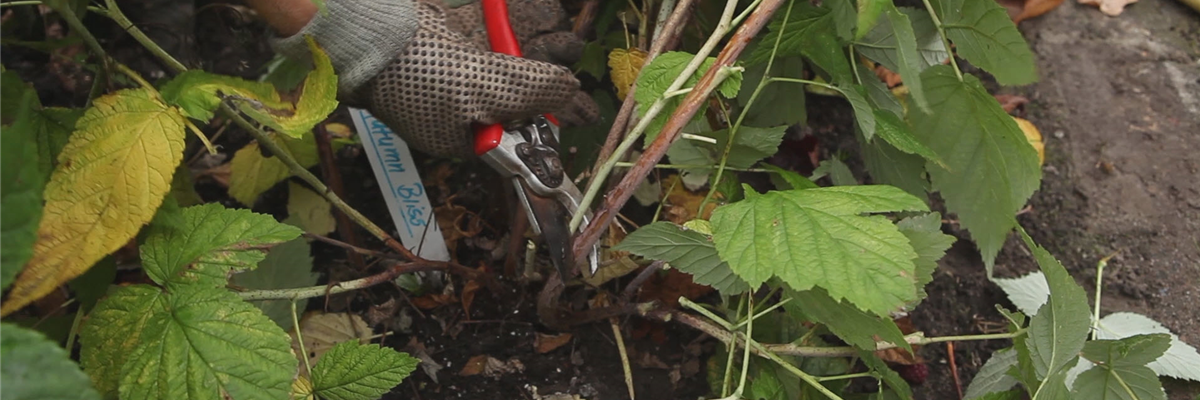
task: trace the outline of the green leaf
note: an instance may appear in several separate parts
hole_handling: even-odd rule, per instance
[[[717,208],[710,219],[715,229],[714,241],[719,255],[742,278],[752,286],[757,286],[776,275],[795,290],[807,290],[817,286],[825,288],[835,300],[845,299],[864,310],[882,315],[916,299],[913,259],[918,257],[906,239],[892,223],[882,216],[860,216],[864,213],[929,210],[924,202],[894,187],[882,186],[843,186],[813,189],[771,192]]]
[[[764,164],[763,168],[770,170],[781,179],[784,185],[776,184],[776,187],[782,190],[795,189],[808,189],[820,187],[809,179],[795,172],[788,170],[769,164]]]
[[[940,213],[934,212],[928,214],[906,218],[897,223],[897,229],[909,239],[910,244],[918,256],[914,261],[918,301],[923,300],[927,295],[924,289],[933,279],[933,274],[937,267],[937,263],[956,240],[954,236],[944,234],[941,230],[942,223]]]
[[[851,105],[854,111],[855,120],[858,127],[868,141],[872,139],[876,132],[874,112],[871,106],[867,101],[865,95],[865,89],[857,85],[850,85],[849,87],[841,88],[836,88],[846,99]]]
[[[618,251],[626,251],[646,258],[665,261],[675,268],[693,276],[694,282],[712,287],[727,296],[745,292],[751,288],[734,274],[727,263],[721,261],[712,242],[704,234],[680,227],[670,222],[660,221],[642,227],[628,235],[621,243],[613,248]]]
[[[695,55],[676,51],[662,54],[655,58],[647,65],[643,67],[636,83],[637,87],[634,97],[638,104],[638,114],[643,117],[657,99],[662,97],[666,90],[683,71]],[[645,143],[650,143],[657,135],[685,95],[679,95],[666,100],[665,106],[645,131]],[[737,97],[742,81],[742,72],[733,72],[716,87],[716,92],[727,98]],[[681,89],[694,87],[702,76],[715,64],[715,58],[709,56],[697,69],[695,73],[685,82]],[[697,113],[693,120],[703,119],[703,113]]]
[[[854,40],[860,39],[867,35],[877,25],[884,10],[892,5],[892,2],[887,0],[857,0],[857,17]]]
[[[1037,154],[1015,122],[983,87],[977,78],[967,75],[961,83],[950,66],[935,66],[926,70],[922,75],[934,114],[910,113],[917,139],[928,146],[945,161],[948,169],[931,162],[926,164],[934,189],[941,192],[949,212],[956,213],[962,225],[968,229],[979,248],[990,275],[995,256],[1016,223],[1014,215],[1039,186],[1041,174]]]
[[[3,384],[0,388],[0,396],[6,400],[100,400],[100,395],[92,386],[87,376],[79,368],[67,351],[38,332],[8,323],[1,323],[0,328],[0,380]]]
[[[352,340],[338,344],[323,355],[312,371],[312,381],[314,390],[319,397],[332,400],[371,400],[377,398],[396,386],[418,366],[419,360],[406,354],[374,344],[363,344]]]
[[[106,398],[116,398],[122,367],[139,342],[151,317],[166,312],[167,302],[163,291],[148,285],[132,285],[113,289],[106,298],[101,299],[81,325],[79,337],[80,343],[80,362],[85,371],[89,374],[96,389]]]
[[[1010,301],[1021,311],[1029,315],[1036,315],[1038,311],[1046,301],[1050,292],[1048,284],[1043,273],[1039,270],[1018,278],[993,278],[992,281],[1003,290]]]
[[[1110,368],[1101,366],[1085,371],[1076,378],[1072,393],[1073,399],[1106,400],[1166,400],[1167,397],[1158,378],[1153,370],[1144,366],[1129,366]]]
[[[1063,368],[1045,378],[1034,394],[1033,400],[1075,400],[1065,382],[1069,370],[1075,366],[1079,360],[1079,356],[1073,356]]]
[[[254,307],[227,290],[196,285],[179,285],[165,298],[166,308],[153,313],[147,322],[135,348],[121,368],[120,398],[153,398],[191,400],[210,399],[269,400],[287,398],[299,362],[291,351],[289,336]]]
[[[912,195],[921,198],[926,198],[929,183],[925,176],[925,160],[918,156],[902,152],[883,140],[876,140],[868,142],[859,135],[859,142],[862,150],[861,155],[868,171],[876,184],[886,184],[898,187]]]
[[[277,157],[265,157],[257,142],[252,142],[235,152],[230,164],[231,170],[230,183],[228,192],[231,197],[246,205],[253,205],[260,194],[292,175],[291,169]],[[267,134],[273,141],[292,155],[298,163],[307,168],[317,164],[319,160],[314,135],[310,132],[297,139],[275,134]]]
[[[282,101],[271,83],[249,81],[236,77],[214,74],[200,70],[189,70],[180,74],[162,86],[160,91],[165,101],[180,108],[188,117],[206,122],[213,118],[214,112],[225,98],[252,100],[261,103],[263,107],[279,109],[292,109],[292,104]]]
[[[276,56],[265,65],[266,72],[259,80],[270,83],[279,91],[291,91],[297,88],[304,80],[307,74],[313,69],[312,60],[308,59],[300,60],[287,57],[281,54],[276,54]]]
[[[1060,263],[1044,249],[1036,244],[1024,231],[1020,230],[1023,239],[1033,254],[1049,285],[1050,295],[1048,300],[1031,319],[1027,343],[1038,378],[1053,375],[1066,368],[1084,346],[1089,331],[1090,316],[1085,292],[1074,280]]]
[[[201,284],[216,287],[225,287],[228,274],[254,268],[272,246],[298,237],[303,232],[295,227],[278,223],[270,215],[256,214],[244,209],[227,209],[216,202],[182,209],[179,224],[156,223],[151,225],[147,238],[140,248],[144,268],[152,280],[166,287],[176,287],[180,285]]]
[[[1173,333],[1159,323],[1143,315],[1127,312],[1120,312],[1107,315],[1099,320],[1096,335],[1098,339],[1120,339],[1140,334],[1161,333],[1171,335],[1171,343],[1169,349],[1160,357],[1147,365],[1159,375],[1182,379],[1189,379],[1195,381],[1200,381],[1200,355],[1195,348],[1182,341]]]
[[[900,399],[907,400],[912,400],[912,391],[908,383],[893,370],[872,351],[864,350],[859,350],[858,353],[861,359],[872,371],[876,372],[881,380],[898,395]]]
[[[17,100],[20,104],[14,124],[0,128],[0,193],[0,206],[4,211],[4,217],[0,219],[0,235],[3,239],[0,243],[0,289],[7,288],[33,254],[33,248],[42,214],[42,196],[48,172],[39,168],[37,134],[32,120],[38,103],[36,92],[25,89]],[[7,71],[3,73],[5,86],[16,83],[24,87],[24,83],[17,79],[14,72]],[[6,98],[7,103],[15,100]]]
[[[760,128],[742,126],[736,135],[728,156],[726,166],[732,168],[749,168],[762,159],[774,155],[786,132],[787,126]],[[678,141],[668,149],[668,155],[673,163],[688,165],[718,165],[729,140],[728,129],[697,134],[715,139],[717,143],[713,144],[694,140]],[[689,169],[684,172],[701,181],[705,181],[714,170],[707,168]]]
[[[278,245],[271,249],[254,270],[234,274],[230,279],[233,284],[249,289],[285,289],[312,286],[316,284],[319,275],[312,272],[312,258],[308,242],[302,238],[297,238]],[[267,300],[252,302],[280,327],[286,330],[293,328],[290,300]],[[305,310],[308,299],[297,300],[297,310]]]
[[[818,167],[813,170],[813,175],[808,178],[812,181],[815,181],[828,175],[835,186],[847,186],[858,185],[858,181],[853,175],[848,166],[840,160],[836,158],[829,158],[821,162]]]
[[[300,97],[292,109],[279,109],[252,99],[233,98],[241,111],[276,131],[297,139],[307,133],[318,123],[324,120],[337,106],[336,94],[338,90],[338,78],[335,74],[329,57],[311,36],[306,37],[312,56],[314,68],[306,77]]]
[[[288,196],[287,209],[289,218],[294,220],[298,226],[307,232],[319,235],[327,235],[336,229],[336,221],[332,211],[332,205],[326,198],[305,186],[291,180],[288,184]]]
[[[1018,365],[1017,352],[1011,348],[1006,348],[993,353],[988,360],[979,370],[968,386],[963,398],[966,400],[981,399],[987,394],[1008,391],[1018,383],[1014,377],[1008,375],[1007,371]]]
[[[894,93],[888,88],[884,82],[878,79],[868,79],[861,83],[866,89],[867,98],[874,109],[879,109],[889,111],[897,115],[907,115],[906,107],[900,101]],[[871,76],[875,73],[863,65],[858,65],[857,67],[861,76]]]
[[[824,4],[829,4],[834,21],[834,25],[836,29],[837,37],[843,41],[850,41],[854,36],[858,17],[856,6],[851,0],[829,0]]]
[[[943,168],[949,168],[934,151],[917,140],[912,132],[911,127],[903,120],[895,114],[889,111],[876,109],[874,113],[878,136],[886,141],[896,149],[909,154],[917,155]]]
[[[1116,340],[1094,340],[1086,343],[1081,353],[1083,357],[1096,363],[1111,367],[1136,366],[1143,366],[1154,361],[1163,355],[1170,346],[1171,334],[1142,334]]]
[[[746,111],[745,124],[753,126],[787,126],[805,123],[807,115],[806,110],[806,96],[796,91],[793,85],[776,82],[765,85],[752,105]],[[745,72],[744,83],[737,97],[739,104],[746,108],[759,83],[766,75],[766,63],[748,66]],[[772,65],[770,77],[803,78],[803,59],[797,56],[776,59]]]
[[[921,110],[929,112],[929,107],[924,92],[920,74],[925,67],[917,48],[918,44],[913,28],[908,17],[899,11],[895,6],[886,8],[885,14],[894,31],[897,47],[895,55],[898,66],[898,71],[911,97]]]
[[[584,72],[592,76],[597,80],[602,80],[607,69],[607,55],[605,50],[599,41],[592,41],[586,43],[583,48],[581,57],[575,64],[573,68],[576,72]]]
[[[779,39],[779,46],[775,56],[779,58],[802,55],[812,61],[815,66],[830,76],[832,83],[847,83],[854,82],[851,66],[838,39],[833,14],[830,9],[815,6],[808,2],[794,2],[790,11],[790,17],[784,20],[786,12],[780,11],[768,26],[769,31],[752,51],[747,61],[748,65],[765,63],[770,57],[777,38]],[[786,30],[780,39],[780,36],[786,21]]]
[[[752,376],[749,389],[749,398],[752,400],[785,400],[787,394],[784,387],[776,375],[767,371],[759,371],[761,372]]]
[[[930,0],[949,38],[956,46],[957,54],[973,64],[992,74],[1001,85],[1021,85],[1031,83],[1037,80],[1037,72],[1029,46],[1012,21],[1004,8],[995,2],[967,0]]]
[[[916,49],[920,57],[919,71],[932,66],[940,64],[949,57],[936,26],[926,10],[907,7],[899,7],[899,12],[908,18],[915,39]],[[893,71],[900,71],[903,61],[899,58],[900,46],[897,36],[897,29],[892,26],[894,18],[881,18],[878,24],[864,37],[854,42],[855,50],[859,53]],[[905,78],[906,85],[909,80]]]
[[[783,306],[789,312],[800,315],[807,320],[825,325],[829,330],[850,345],[869,351],[875,351],[877,339],[895,344],[912,353],[912,347],[905,339],[903,334],[892,319],[864,312],[848,302],[833,300],[824,289],[818,288],[802,291],[797,291],[784,287],[785,298],[793,299]]]

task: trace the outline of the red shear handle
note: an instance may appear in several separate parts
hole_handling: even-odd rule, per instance
[[[482,0],[482,7],[490,45],[493,51],[518,57],[523,56],[515,35],[511,27],[506,0]],[[499,145],[501,138],[504,133],[503,127],[499,123],[476,128],[475,153],[481,156]]]

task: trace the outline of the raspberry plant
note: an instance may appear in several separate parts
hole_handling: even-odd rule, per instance
[[[658,220],[633,232],[615,248],[665,263],[720,291],[723,304],[714,311],[683,298],[679,302],[696,313],[666,313],[723,341],[727,347],[710,362],[713,392],[725,398],[845,398],[849,380],[867,378],[881,383],[869,398],[912,398],[908,383],[876,354],[879,350],[950,341],[1012,339],[1013,346],[995,353],[968,388],[967,398],[1010,399],[1095,398],[1164,399],[1157,374],[1200,380],[1180,366],[1198,363],[1195,351],[1159,328],[1142,329],[1127,316],[1089,314],[1086,295],[1058,262],[1021,230],[1014,216],[1041,183],[1037,152],[976,77],[962,71],[959,56],[1005,85],[1027,84],[1038,78],[1030,49],[1003,9],[989,0],[923,0],[923,7],[896,7],[890,0],[754,1],[737,12],[739,1],[729,0],[711,37],[698,49],[662,53],[636,72],[626,49],[621,81],[635,81],[638,122],[615,153],[624,154],[644,132],[648,145],[684,106],[679,96],[708,89],[724,114],[718,127],[698,115],[688,126],[689,139],[673,143],[667,154],[689,185],[709,187],[704,203],[719,203],[710,217],[681,224]],[[186,69],[133,26],[112,1],[86,9],[112,19],[178,74],[156,86],[109,57],[76,17],[85,8],[57,0],[45,2],[86,42],[106,78],[127,77],[132,87],[94,95],[86,109],[43,108],[35,92],[12,72],[4,72],[2,284],[9,289],[2,313],[12,313],[98,266],[107,255],[134,240],[149,282],[110,288],[105,296],[84,296],[65,349],[25,327],[2,325],[3,397],[38,398],[278,399],[291,396],[349,399],[377,398],[414,370],[418,360],[386,348],[349,341],[333,347],[314,366],[297,360],[284,329],[296,325],[296,301],[336,291],[324,286],[231,291],[229,277],[257,268],[274,246],[306,246],[297,228],[266,216],[213,204],[193,205],[174,194],[187,130],[211,148],[198,126],[220,113],[251,133],[274,158],[239,150],[245,181],[231,186],[230,196],[249,204],[267,188],[294,174],[386,244],[390,237],[335,196],[305,168],[315,165],[311,129],[335,109],[336,74],[317,41],[309,40],[314,64],[297,102],[283,100],[273,85]],[[995,256],[1015,228],[1041,268],[1030,308],[1004,312],[1010,323],[1007,333],[945,337],[901,333],[891,317],[920,305],[938,261],[955,239],[941,232],[941,214],[930,210],[928,193],[938,193],[979,247],[989,276]],[[836,185],[820,188],[808,177],[770,165],[753,170],[772,174],[777,190],[761,194],[726,172],[751,169],[776,152],[788,125],[804,123],[806,91],[842,96],[852,109],[862,158],[876,185],[858,186],[838,162],[821,166]],[[746,17],[769,7],[777,11],[767,29],[734,66],[720,65],[708,55]],[[908,92],[897,97],[863,65],[870,62],[898,72]],[[269,316],[250,301],[290,300],[290,316],[273,305]],[[337,291],[354,290],[386,279],[346,282]],[[602,177],[620,160],[615,156],[600,161]],[[594,199],[605,179],[592,179],[587,196]],[[79,369],[71,358],[76,333],[80,344]],[[828,332],[848,345],[836,347],[820,338]],[[717,79],[702,89],[703,75],[715,67]],[[603,68],[583,67],[594,76]]]

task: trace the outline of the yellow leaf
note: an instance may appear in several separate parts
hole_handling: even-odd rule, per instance
[[[617,90],[618,97],[623,101],[636,79],[645,61],[647,54],[643,51],[637,48],[631,48],[629,49],[615,49],[609,54],[608,61],[608,65],[612,71],[611,77]]]
[[[325,235],[333,231],[337,225],[331,210],[331,203],[319,194],[296,182],[289,182],[289,195],[287,207],[289,216],[296,218],[301,228],[308,232],[321,235]]]
[[[77,122],[76,129],[59,155],[59,162],[44,192],[45,207],[31,258],[14,284],[8,298],[0,309],[0,315],[6,315],[49,293],[60,285],[84,272],[103,257],[124,245],[151,219],[169,191],[176,166],[181,162],[185,136],[183,116],[177,108],[167,106],[150,88],[123,90],[98,98]]]
[[[293,110],[273,108],[265,104],[251,100],[239,100],[241,110],[256,120],[279,132],[294,138],[299,138],[332,113],[338,104],[336,98],[338,78],[335,74],[329,57],[310,35],[305,37],[312,54],[314,68],[307,76],[303,86],[302,93]]]
[[[256,200],[258,196],[278,183],[292,175],[290,169],[277,157],[264,157],[258,142],[252,142],[236,152],[230,164],[231,172],[228,191],[229,195],[243,204],[252,206]],[[311,132],[298,139],[292,139],[276,134],[268,135],[285,150],[289,152],[301,165],[307,168],[317,164],[319,160],[313,135]]]
[[[304,375],[298,375],[293,382],[292,386],[291,395],[292,400],[314,400],[315,396],[311,381]]]
[[[1016,122],[1032,146],[1036,149],[1039,159],[1039,165],[1044,164],[1044,152],[1045,147],[1042,136],[1036,126],[1030,121],[1017,117],[1013,117]]]

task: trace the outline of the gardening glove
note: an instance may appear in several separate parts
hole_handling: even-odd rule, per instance
[[[571,31],[568,17],[559,0],[509,0],[508,5],[512,27],[525,58],[568,66],[573,65],[580,60],[585,43]],[[478,48],[485,50],[489,48],[488,37],[481,4],[476,0],[444,0],[447,27],[461,34]],[[581,90],[575,92],[567,104],[554,114],[564,126],[580,126],[596,122],[599,117],[599,109],[590,95]]]
[[[318,13],[297,35],[272,41],[275,48],[285,55],[304,58],[307,51],[303,36],[312,34],[328,53],[339,74],[339,99],[352,106],[364,107],[417,150],[440,156],[473,156],[473,124],[493,124],[556,111],[578,92],[579,83],[568,69],[548,63],[513,57],[480,49],[455,32],[447,29],[443,10],[438,5],[410,0],[328,0],[326,13]]]

